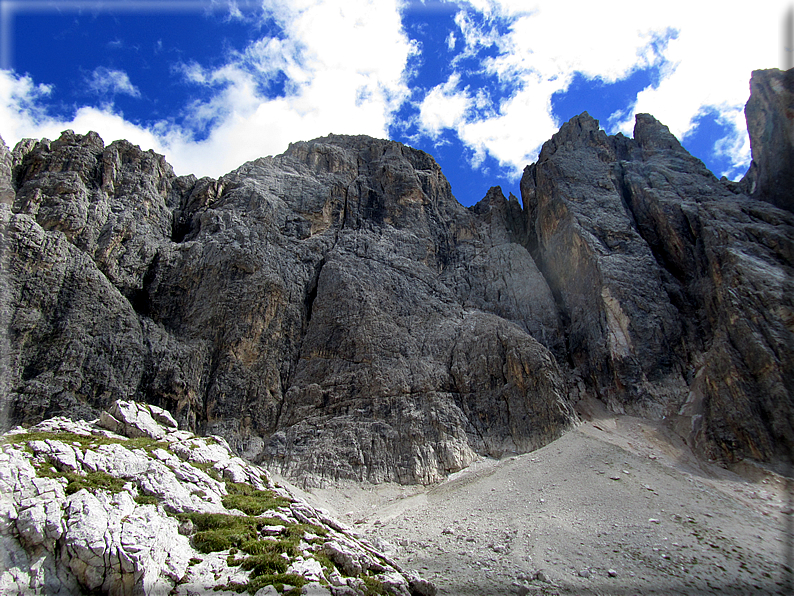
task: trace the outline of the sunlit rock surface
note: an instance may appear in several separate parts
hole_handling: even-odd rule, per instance
[[[146,404],[118,401],[100,419],[91,422],[54,418],[27,429],[15,428],[0,439],[0,594],[72,594],[99,593],[117,595],[235,593],[235,588],[265,589],[286,584],[299,591],[307,586],[317,594],[365,595],[379,587],[396,596],[434,595],[435,587],[417,576],[403,572],[372,546],[326,513],[300,501],[272,483],[265,470],[234,455],[221,437],[199,437],[177,429],[167,412]],[[230,535],[218,530],[236,523],[245,525]]]
[[[784,182],[791,159],[790,128],[770,123],[787,121],[789,72],[756,71],[747,110],[755,162],[745,182],[719,181],[650,115],[638,115],[633,138],[606,135],[586,112],[565,124],[527,168],[521,182],[521,202],[493,187],[475,207],[461,207],[432,156],[397,143],[365,137],[333,136],[293,144],[284,155],[256,159],[217,180],[175,176],[163,157],[120,141],[105,147],[99,136],[64,133],[58,140],[22,141],[11,151],[0,145],[0,218],[2,234],[2,421],[7,427],[59,415],[92,420],[120,397],[165,408],[185,430],[222,436],[237,455],[269,466],[309,486],[332,478],[431,484],[484,455],[496,457],[535,449],[557,438],[577,421],[573,405],[585,395],[600,399],[614,410],[670,420],[700,453],[727,461],[750,457],[775,463],[794,445],[791,417],[794,355],[794,214],[783,209],[791,190]]]

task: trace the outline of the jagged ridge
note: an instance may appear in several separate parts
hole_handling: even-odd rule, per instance
[[[117,397],[134,398],[167,408],[186,429],[224,436],[236,452],[310,484],[328,478],[431,483],[479,457],[531,450],[551,441],[577,421],[572,405],[590,395],[617,410],[670,419],[703,453],[729,461],[748,456],[771,462],[792,446],[792,247],[793,215],[747,194],[782,204],[767,175],[738,184],[718,180],[651,116],[639,115],[633,139],[607,136],[586,113],[564,125],[527,169],[521,183],[522,205],[496,188],[470,210],[457,204],[438,165],[426,154],[394,142],[338,135],[292,145],[284,155],[256,160],[217,180],[176,177],[162,157],[119,141],[106,148],[97,136],[66,133],[57,141],[25,141],[0,156],[6,305],[2,327],[9,329],[3,406],[9,422],[36,421],[55,413],[90,419]],[[758,71],[752,88],[779,88],[765,82],[776,72]],[[752,140],[757,164],[761,162],[768,137]]]

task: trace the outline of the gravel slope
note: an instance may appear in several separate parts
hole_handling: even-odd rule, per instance
[[[305,493],[305,497],[352,524],[373,541],[381,540],[397,562],[435,582],[441,594],[743,594],[790,593],[783,561],[790,560],[790,503],[785,480],[771,472],[744,466],[744,477],[697,459],[661,425],[627,416],[614,417],[591,409],[590,420],[544,448],[531,453],[497,461],[483,460],[431,487],[342,484]]]

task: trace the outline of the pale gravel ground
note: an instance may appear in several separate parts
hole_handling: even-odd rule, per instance
[[[520,585],[533,594],[787,594],[788,576],[782,564],[789,558],[791,534],[787,527],[791,502],[784,479],[769,472],[745,466],[744,477],[697,459],[660,424],[625,416],[611,416],[599,411],[595,417],[539,451],[498,461],[484,460],[432,487],[344,484],[303,493],[308,500],[327,509],[374,541],[385,540],[388,553],[404,568],[414,570],[437,584],[441,595],[517,594]],[[546,581],[535,578],[541,569]]]

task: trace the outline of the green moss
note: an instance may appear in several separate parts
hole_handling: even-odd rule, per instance
[[[145,505],[149,504],[152,505],[156,505],[160,502],[160,498],[156,496],[150,495],[139,495],[134,498],[135,502],[140,505]]]
[[[223,505],[228,509],[238,509],[251,516],[258,516],[269,510],[273,510],[279,507],[287,506],[291,501],[289,499],[275,495],[272,491],[256,489],[247,484],[241,483],[235,483],[227,481],[226,486],[228,494],[222,500]]]
[[[361,578],[364,582],[366,586],[366,592],[367,596],[387,596],[388,593],[383,583],[379,580],[374,577],[363,575]]]

